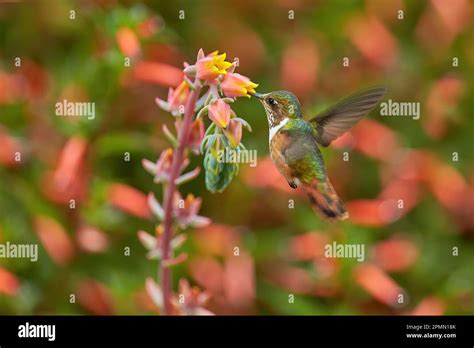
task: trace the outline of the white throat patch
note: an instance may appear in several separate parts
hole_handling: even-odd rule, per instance
[[[288,123],[289,119],[290,118],[284,118],[279,124],[274,126],[270,128],[269,133],[269,143],[271,143],[271,141],[274,135],[284,126]]]

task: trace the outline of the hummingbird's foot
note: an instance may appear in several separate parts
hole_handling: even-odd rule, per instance
[[[297,189],[297,185],[295,181],[288,181],[289,186],[293,189]]]

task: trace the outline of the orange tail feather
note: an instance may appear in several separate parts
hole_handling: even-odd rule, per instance
[[[349,214],[346,209],[344,204],[337,194],[328,179],[326,182],[314,182],[310,186],[306,186],[306,189],[314,211],[315,211],[324,218],[331,221],[340,220],[344,220],[348,218]]]

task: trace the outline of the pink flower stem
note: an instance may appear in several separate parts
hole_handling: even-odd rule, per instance
[[[215,100],[219,99],[219,93],[216,85],[211,85],[210,88],[210,90]]]
[[[164,314],[169,315],[173,314],[171,300],[172,295],[171,276],[171,269],[166,265],[166,261],[170,259],[171,253],[170,243],[172,238],[173,210],[173,199],[176,189],[176,179],[178,178],[184,158],[186,146],[186,141],[189,137],[194,111],[201,88],[197,80],[195,88],[190,94],[185,107],[185,112],[183,121],[179,131],[177,145],[174,151],[169,179],[165,189],[163,201],[164,213],[163,225],[164,229],[162,243],[162,259],[160,263],[161,285],[163,294]]]

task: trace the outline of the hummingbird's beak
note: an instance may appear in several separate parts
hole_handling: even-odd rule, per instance
[[[259,93],[251,93],[249,94],[256,98],[262,100],[264,97],[264,95]]]

